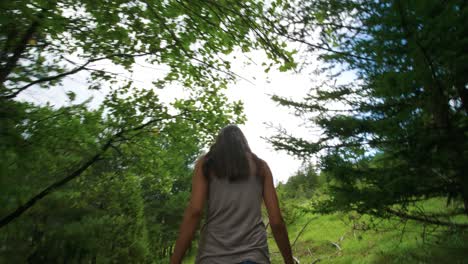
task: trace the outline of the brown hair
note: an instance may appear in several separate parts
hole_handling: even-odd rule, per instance
[[[216,141],[211,147],[209,151],[205,156],[205,161],[203,167],[204,175],[209,178],[212,172],[217,178],[225,178],[232,182],[241,181],[247,179],[250,173],[250,164],[248,158],[248,154],[251,154],[255,162],[258,171],[261,165],[260,160],[251,150],[244,135],[238,126],[231,124],[221,129],[216,139]]]

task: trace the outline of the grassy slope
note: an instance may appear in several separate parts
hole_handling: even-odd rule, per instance
[[[375,228],[362,229],[369,226],[371,219],[365,216],[358,218],[358,214],[339,214],[315,216],[310,214],[304,214],[287,227],[292,244],[308,220],[312,219],[297,240],[293,248],[293,253],[301,262],[310,264],[314,262],[325,263],[468,263],[468,230],[451,232],[447,228],[432,226],[425,226],[419,222],[409,221],[405,224],[397,220],[374,220]],[[434,213],[446,211],[445,201],[441,199],[433,199],[418,205],[425,211],[429,211]],[[282,263],[282,260],[272,236],[270,236],[269,243],[272,263]],[[460,216],[451,221],[468,222],[468,217]]]
[[[357,220],[356,215],[345,214],[321,215],[303,214],[292,223],[288,225],[288,233],[292,244],[301,230],[308,221],[309,223],[297,240],[293,247],[293,254],[303,263],[363,263],[468,263],[468,231],[458,231],[450,234],[445,228],[424,225],[409,220],[406,225],[396,220],[379,222],[377,229],[373,228],[365,231],[361,230],[353,230],[353,225],[358,228],[365,227],[370,218],[363,217]],[[268,238],[272,264],[283,263],[282,259],[270,230]],[[184,263],[194,263],[196,248],[185,258]],[[441,208],[441,201],[433,201],[427,204],[426,208]],[[467,221],[466,217],[462,217],[459,221]]]

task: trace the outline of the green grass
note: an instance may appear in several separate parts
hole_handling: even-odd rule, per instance
[[[368,216],[360,216],[356,214],[337,214],[321,215],[303,214],[287,226],[291,243],[297,240],[293,247],[293,254],[303,263],[422,263],[468,263],[468,230],[455,230],[444,227],[423,224],[415,221],[409,221],[405,223],[398,219],[385,220],[381,219],[373,219]],[[427,212],[440,213],[454,210],[458,208],[447,208],[443,199],[432,199],[417,206]],[[269,234],[269,243],[272,263],[283,263],[281,256],[271,234]],[[467,216],[458,216],[451,219],[451,221],[468,223]],[[309,222],[300,236],[298,237],[300,231],[305,225]]]
[[[338,214],[324,215],[303,214],[297,217],[292,223],[288,224],[288,232],[292,244],[297,237],[297,240],[293,246],[293,254],[303,263],[428,263],[468,263],[468,230],[450,231],[447,227],[425,226],[418,222],[408,220],[405,224],[397,219],[391,220],[374,219],[375,226],[370,225],[372,219],[367,216],[360,216],[356,214]],[[268,240],[271,259],[271,264],[279,264],[283,261],[269,228],[268,233]],[[434,212],[446,205],[438,200],[425,202],[425,209]],[[183,263],[194,263],[196,252],[196,247],[186,258]],[[468,222],[468,217],[460,216],[454,219],[458,222]],[[297,234],[309,222],[300,236]]]

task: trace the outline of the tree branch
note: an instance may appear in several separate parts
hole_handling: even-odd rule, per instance
[[[317,44],[314,44],[301,39],[296,38],[291,36],[285,36],[290,40],[292,40],[306,45],[313,48],[327,51],[333,53],[345,56],[346,57],[352,57],[363,60],[368,61],[373,61],[372,59],[360,56],[345,52],[341,51],[334,50],[328,47],[324,47]]]
[[[36,32],[41,20],[43,19],[46,12],[54,7],[57,3],[57,1],[47,1],[48,7],[42,8],[36,19],[33,21],[26,31],[16,47],[13,52],[13,54],[7,61],[4,67],[0,68],[0,88],[4,83],[7,77],[16,66],[21,56],[26,49],[28,42]],[[2,54],[2,55],[6,56],[6,53]]]
[[[0,99],[12,99],[16,97],[20,93],[32,86],[38,84],[51,81],[54,81],[70,75],[74,74],[83,70],[90,69],[86,67],[90,64],[98,61],[107,59],[111,59],[115,57],[136,57],[150,55],[154,53],[131,54],[119,53],[109,55],[89,60],[83,64],[67,72],[51,76],[44,77],[33,81],[17,89],[11,94],[5,95],[0,96]],[[89,70],[94,70],[93,68]]]
[[[36,195],[31,198],[26,202],[18,207],[18,208],[8,215],[0,220],[0,228],[4,227],[12,221],[20,216],[30,208],[37,202],[60,187],[64,185],[75,178],[79,176],[98,160],[105,151],[110,147],[112,143],[113,137],[102,146],[100,151],[89,159],[74,171],[64,178],[55,182],[47,187]]]
[[[127,130],[122,130],[110,137],[97,153],[87,160],[80,166],[75,170],[65,177],[53,183],[31,198],[29,200],[18,207],[11,213],[4,217],[0,219],[0,229],[8,224],[15,219],[19,217],[29,209],[35,204],[46,196],[52,193],[72,180],[79,176],[95,163],[100,160],[102,155],[111,147],[115,140],[121,137],[126,133],[143,129],[148,126],[152,124],[163,120],[178,117],[176,116],[168,116],[170,117],[154,119],[135,127],[131,128]]]
[[[13,54],[7,61],[6,65],[2,68],[0,70],[0,84],[3,85],[6,80],[7,77],[15,67],[22,54],[26,49],[28,41],[32,37],[39,25],[39,21],[37,20],[32,23],[23,36],[20,41],[13,53]]]
[[[388,208],[384,210],[393,215],[397,216],[401,218],[413,220],[418,221],[424,223],[437,225],[444,226],[448,226],[460,228],[468,228],[468,223],[456,223],[448,221],[444,221],[426,216],[413,215],[399,211]]]
[[[49,76],[33,81],[26,85],[18,89],[12,93],[8,95],[0,96],[1,99],[11,99],[15,98],[18,94],[30,87],[34,85],[46,82],[57,80],[61,78],[78,72],[86,68],[86,66],[91,62],[89,61],[87,62],[81,66],[77,67],[70,71],[59,74],[53,76]]]

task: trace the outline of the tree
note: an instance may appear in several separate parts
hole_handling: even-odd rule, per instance
[[[0,218],[0,227],[5,226],[45,197],[81,175],[100,160],[108,157],[110,151],[131,155],[135,153],[122,151],[124,146],[130,151],[138,146],[136,138],[155,131],[161,132],[175,122],[190,122],[191,133],[201,137],[199,142],[207,142],[222,125],[235,121],[242,122],[242,105],[238,102],[229,104],[221,92],[227,82],[234,79],[235,75],[229,71],[230,63],[225,57],[238,46],[244,51],[260,48],[265,50],[272,62],[283,62],[283,68],[292,67],[291,53],[285,51],[280,40],[269,32],[270,25],[266,23],[266,11],[273,17],[280,5],[266,6],[263,2],[251,1],[163,1],[38,1],[5,1],[1,3],[2,13],[0,20],[0,94],[2,121],[2,139],[7,143],[10,137],[23,142],[28,146],[36,144],[36,139],[45,141],[41,152],[46,153],[44,161],[32,165],[60,164],[53,170],[43,170],[43,179],[56,179],[44,185],[22,202],[9,214]],[[88,89],[99,89],[105,86],[111,90],[98,112],[92,112],[94,122],[99,119],[86,139],[65,127],[74,121],[73,126],[85,127],[86,118],[80,119],[63,120],[55,117],[79,111],[86,115],[85,106],[70,105],[66,110],[52,111],[52,107],[36,108],[32,105],[14,102],[19,94],[29,89],[49,88],[63,84],[64,79],[82,71],[89,72]],[[189,89],[189,98],[177,100],[171,104],[161,102],[155,92],[148,87],[141,89],[130,80],[123,81],[114,73],[98,68],[97,63],[103,61],[131,72],[137,57],[142,57],[147,62],[168,66],[169,72],[155,82],[155,88],[164,88],[169,82],[177,82]],[[10,183],[15,181],[9,164],[21,164],[24,149],[9,150],[2,170],[1,180]],[[57,139],[74,138],[76,135],[81,148],[70,151],[76,155],[69,159],[70,146]],[[62,130],[55,130],[59,137],[52,136],[39,124],[45,120],[63,123],[44,122]],[[54,159],[59,152],[67,160]],[[71,103],[75,98],[75,93],[68,92]],[[137,160],[125,155],[128,162]],[[49,150],[63,147],[57,153]],[[36,110],[44,115],[34,115]],[[181,133],[176,129],[170,133]],[[54,172],[63,176],[58,178]],[[37,123],[41,129],[36,130]],[[8,143],[7,147],[15,147]]]
[[[321,181],[320,176],[315,172],[315,168],[309,163],[298,170],[295,174],[291,176],[285,184],[281,184],[281,188],[284,193],[283,197],[286,199],[303,198],[311,198],[316,190],[320,187]]]
[[[229,70],[230,62],[227,55],[237,49],[247,52],[252,49],[264,49],[271,63],[279,63],[283,70],[293,66],[290,52],[284,51],[284,44],[272,31],[269,22],[281,7],[278,3],[267,5],[260,1],[190,1],[180,0],[162,1],[144,0],[140,1],[37,0],[33,1],[2,1],[0,20],[0,158],[0,244],[0,262],[36,263],[51,262],[82,263],[120,262],[131,263],[146,263],[167,255],[171,250],[184,202],[188,196],[191,165],[207,143],[212,141],[218,130],[226,124],[245,122],[241,102],[230,102],[222,92],[229,81],[235,80],[237,76]],[[105,96],[101,105],[91,107],[88,101],[77,103],[75,90],[65,80],[79,74],[87,77],[85,84],[87,90],[102,90]],[[69,102],[59,105],[26,103],[22,95],[25,91],[44,92],[53,87],[60,87],[68,96]],[[165,74],[155,73],[154,87],[142,87],[130,77],[135,65],[142,62],[163,66]],[[171,84],[183,86],[186,93],[169,102],[160,99],[158,88],[170,89]],[[123,77],[108,68],[124,70]]]
[[[292,67],[291,54],[282,49],[280,40],[272,34],[265,18],[267,10],[272,17],[281,6],[266,7],[263,2],[253,1],[186,1],[182,0],[160,1],[143,0],[138,2],[125,0],[113,1],[102,0],[98,1],[85,0],[79,1],[60,0],[46,1],[5,1],[1,3],[2,13],[0,21],[0,81],[1,85],[0,96],[3,100],[14,98],[27,89],[48,88],[60,84],[64,78],[82,71],[90,72],[90,88],[99,89],[107,79],[113,85],[119,80],[115,75],[104,69],[99,69],[96,62],[109,61],[131,71],[136,57],[142,57],[149,63],[168,66],[169,72],[157,82],[157,86],[163,87],[166,82],[177,81],[188,87],[199,86],[204,87],[216,82],[224,83],[235,78],[234,74],[229,72],[230,62],[222,55],[231,53],[235,47],[241,47],[244,52],[253,49],[264,49],[274,62],[283,62],[285,67]]]
[[[3,162],[0,189],[2,205],[0,212],[9,221],[0,234],[0,261],[33,262],[44,262],[63,261],[69,263],[91,261],[103,262],[117,260],[140,263],[150,259],[175,239],[173,234],[177,227],[157,223],[165,228],[159,229],[160,233],[154,234],[154,220],[170,217],[169,224],[182,212],[183,201],[188,194],[188,187],[182,184],[190,182],[188,178],[191,164],[200,153],[200,149],[210,141],[218,130],[227,123],[243,121],[242,107],[225,103],[227,99],[215,90],[207,89],[207,94],[181,99],[173,103],[173,115],[169,114],[167,109],[161,108],[158,99],[151,90],[133,94],[121,101],[119,96],[111,94],[100,109],[90,111],[86,105],[57,108],[49,106],[36,106],[28,103],[11,101],[1,107],[3,111],[14,109],[9,118],[2,118],[0,122],[3,132],[0,156]],[[81,168],[83,160],[95,159],[92,165],[78,175],[73,173],[77,167]],[[102,147],[110,138],[114,140],[106,152],[102,152]],[[154,199],[154,193],[171,199]],[[35,201],[26,211],[22,208],[31,201]],[[167,238],[163,241],[152,239],[159,236]],[[140,106],[139,112],[129,106]],[[52,193],[49,186],[56,186]],[[160,208],[172,209],[164,212]],[[14,215],[19,209],[22,214]]]
[[[467,55],[468,27],[466,23],[468,8],[466,1],[363,1],[299,1],[289,16],[289,38],[307,45],[310,52],[325,64],[316,72],[328,74],[324,82],[312,88],[303,101],[295,101],[282,97],[272,98],[281,104],[295,109],[322,130],[319,140],[300,138],[283,131],[270,139],[276,148],[286,150],[300,157],[319,156],[321,169],[329,176],[331,198],[321,206],[322,211],[351,210],[382,216],[395,215],[425,222],[449,225],[455,224],[431,216],[428,212],[416,213],[408,210],[417,201],[435,197],[445,197],[448,203],[461,200],[464,205],[464,212],[468,215],[468,180],[466,172],[468,168],[468,122]],[[351,82],[336,81],[340,75],[349,81],[349,76],[355,76]]]

